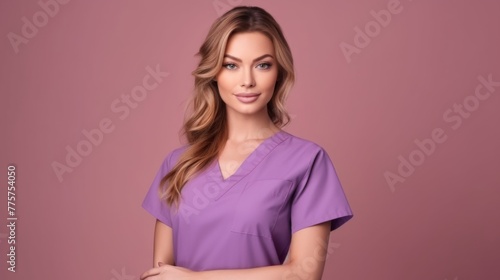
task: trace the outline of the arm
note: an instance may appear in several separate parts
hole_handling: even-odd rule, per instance
[[[249,269],[223,270],[216,270],[196,272],[194,279],[207,280],[217,279],[218,280],[234,280],[232,279],[247,280],[261,279],[270,280],[299,280],[320,280],[322,276],[324,268],[329,240],[330,228],[330,221],[300,230],[293,234],[290,247],[289,256],[283,265],[269,266]]]
[[[166,225],[162,222],[157,219],[156,221],[154,233],[153,259],[153,267],[158,267],[158,262],[161,262],[165,264],[174,265],[173,239],[172,230],[169,226]]]

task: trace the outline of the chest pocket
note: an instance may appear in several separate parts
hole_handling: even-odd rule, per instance
[[[292,182],[287,180],[279,180],[264,180],[254,181],[247,184],[242,192],[235,205],[231,227],[232,232],[254,235],[262,237],[271,238],[275,226],[280,212],[285,205],[291,192]]]

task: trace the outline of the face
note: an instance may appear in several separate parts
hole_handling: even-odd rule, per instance
[[[277,60],[276,62],[273,43],[268,37],[259,32],[246,32],[233,34],[227,43],[223,65],[216,78],[220,96],[226,105],[228,114],[244,114],[249,116],[259,114],[263,114],[267,115],[267,103],[272,99],[278,73]]]

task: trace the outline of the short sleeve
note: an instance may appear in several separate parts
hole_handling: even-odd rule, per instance
[[[142,203],[142,207],[157,219],[165,224],[170,227],[172,227],[172,222],[171,217],[170,208],[165,201],[160,199],[158,191],[160,182],[163,177],[167,174],[170,169],[170,160],[172,153],[166,156],[157,172],[155,177]]]
[[[304,228],[325,222],[331,221],[331,231],[338,228],[353,217],[353,214],[331,160],[325,150],[320,148],[313,159],[306,173],[294,193],[292,200],[291,219],[292,233]]]

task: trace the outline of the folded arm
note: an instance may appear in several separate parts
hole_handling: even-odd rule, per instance
[[[153,258],[153,267],[158,267],[158,262],[162,262],[162,263],[171,265],[175,265],[174,261],[173,240],[172,229],[157,219],[156,221],[154,232]]]

